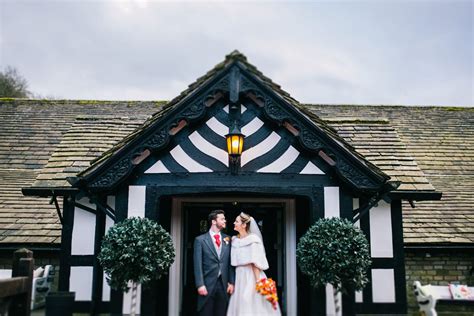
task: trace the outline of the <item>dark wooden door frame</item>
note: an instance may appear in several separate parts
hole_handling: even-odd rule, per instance
[[[182,256],[183,220],[183,204],[188,203],[221,202],[256,203],[280,203],[283,207],[283,217],[285,218],[284,229],[285,234],[284,241],[285,246],[283,253],[285,261],[284,274],[286,299],[282,308],[286,315],[291,315],[296,314],[297,309],[296,258],[296,230],[295,199],[289,198],[264,198],[235,196],[231,197],[213,197],[210,195],[207,197],[172,197],[171,233],[176,249],[176,255],[175,262],[170,270],[169,279],[169,311],[168,315],[180,315],[181,310],[182,288],[182,271],[181,267],[183,260]]]

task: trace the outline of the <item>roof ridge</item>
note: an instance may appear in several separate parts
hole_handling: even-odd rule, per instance
[[[91,100],[83,99],[38,99],[16,98],[0,98],[0,105],[4,104],[13,103],[31,103],[39,106],[49,104],[66,105],[70,104],[79,105],[98,105],[103,104],[108,105],[113,103],[118,104],[138,105],[141,104],[151,104],[153,103],[157,106],[162,106],[169,102],[165,100],[99,100],[89,99]]]
[[[242,61],[247,62],[247,57],[242,53],[239,50],[235,49],[230,53],[225,56],[225,60],[228,61]]]
[[[376,107],[385,108],[400,108],[423,109],[437,109],[449,111],[462,111],[460,110],[474,111],[474,107],[466,105],[462,106],[434,105],[412,105],[408,104],[404,105],[377,104],[342,104],[332,103],[334,104],[328,103],[302,103],[303,106],[308,107],[334,106],[341,107],[371,107],[378,108]]]

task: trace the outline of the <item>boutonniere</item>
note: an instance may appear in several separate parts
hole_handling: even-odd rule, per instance
[[[230,238],[229,237],[225,237],[224,240],[224,241],[226,244],[227,246],[229,244],[230,240]]]

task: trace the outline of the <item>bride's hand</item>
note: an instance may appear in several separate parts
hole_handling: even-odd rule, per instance
[[[234,290],[234,285],[229,283],[228,282],[227,293],[231,295],[232,295]]]

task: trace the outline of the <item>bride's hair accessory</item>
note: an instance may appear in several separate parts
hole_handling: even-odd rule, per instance
[[[246,232],[249,233],[250,233],[250,225],[252,217],[249,215],[243,212],[242,211],[239,215],[239,216],[241,220],[242,224],[246,224]]]
[[[243,212],[242,211],[239,215],[241,222],[246,224],[246,229],[247,233],[252,234],[254,234],[258,236],[263,246],[263,238],[257,223],[253,217]]]

